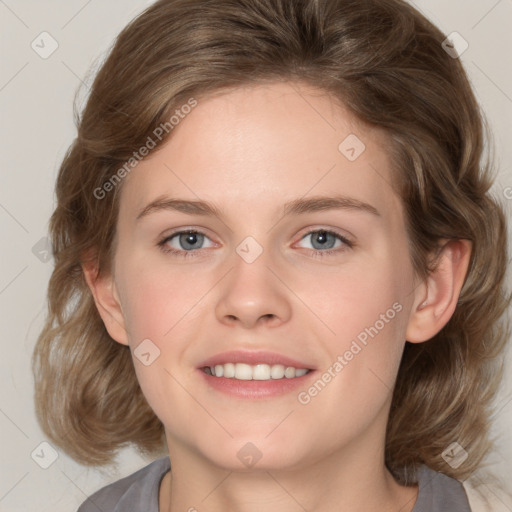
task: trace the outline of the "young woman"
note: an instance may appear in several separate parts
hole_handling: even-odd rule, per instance
[[[61,167],[57,185],[58,204],[51,220],[55,265],[49,288],[49,317],[34,354],[37,413],[49,438],[82,464],[101,465],[112,461],[117,449],[131,442],[146,454],[165,456],[91,496],[79,511],[297,511],[467,511],[471,508],[461,482],[476,470],[490,447],[488,436],[490,406],[500,378],[500,356],[508,335],[500,320],[507,304],[503,281],[507,259],[504,214],[488,192],[493,179],[483,158],[482,119],[462,65],[443,45],[446,37],[411,6],[399,0],[160,0],[122,31],[96,78],[78,125],[78,134]]]

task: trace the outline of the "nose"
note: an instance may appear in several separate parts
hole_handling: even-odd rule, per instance
[[[236,254],[233,258],[234,267],[221,282],[220,293],[216,306],[216,315],[218,320],[225,325],[232,326],[238,325],[247,329],[254,328],[260,324],[270,327],[278,327],[290,319],[292,310],[290,301],[289,292],[277,276],[276,271],[265,252],[254,261],[249,264]]]

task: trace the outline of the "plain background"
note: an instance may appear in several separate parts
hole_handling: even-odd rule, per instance
[[[58,450],[54,455],[59,457],[46,470],[39,466],[51,462],[52,448],[39,445],[46,440],[35,419],[33,404],[33,382],[30,367],[31,354],[45,314],[45,293],[53,262],[46,258],[44,239],[54,203],[53,189],[60,161],[75,135],[73,120],[73,102],[75,93],[82,82],[90,83],[90,74],[98,65],[117,33],[139,12],[152,2],[145,0],[119,0],[104,2],[98,0],[38,1],[0,0],[1,65],[0,76],[1,147],[0,225],[2,242],[0,280],[1,349],[0,364],[0,442],[1,446],[0,511],[73,512],[94,490],[128,474],[148,463],[129,449],[120,454],[118,472],[84,468]],[[461,56],[494,132],[499,175],[494,192],[505,204],[510,219],[512,208],[512,73],[510,57],[512,46],[512,0],[418,0],[414,4],[447,34],[457,31],[469,42],[469,49]],[[498,415],[493,429],[498,438],[497,449],[491,458],[494,470],[506,481],[512,473],[512,359],[509,351],[507,376],[498,401]],[[57,51],[44,60],[30,45],[45,36],[44,51],[49,51],[51,41],[41,32],[48,32],[58,43]]]

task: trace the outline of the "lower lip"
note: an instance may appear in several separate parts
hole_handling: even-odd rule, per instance
[[[315,372],[312,371],[300,377],[260,381],[262,380],[240,380],[232,378],[218,377],[206,374],[202,369],[198,370],[208,385],[216,390],[232,396],[251,399],[268,398],[287,394],[294,391],[296,392],[300,388],[305,389],[307,385],[306,383]]]

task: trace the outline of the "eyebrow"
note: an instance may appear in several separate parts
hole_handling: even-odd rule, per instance
[[[352,210],[369,213],[376,216],[380,216],[379,211],[373,206],[367,203],[353,198],[341,196],[318,196],[305,199],[301,198],[285,203],[283,212],[283,216],[302,214],[333,209]],[[165,210],[176,211],[192,215],[205,216],[214,216],[222,219],[222,211],[212,204],[206,201],[186,200],[179,199],[163,196],[156,199],[143,208],[137,216],[137,221],[155,212]]]

